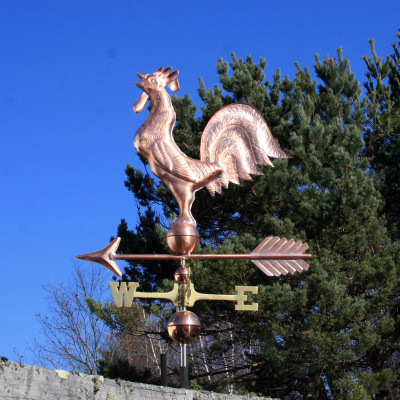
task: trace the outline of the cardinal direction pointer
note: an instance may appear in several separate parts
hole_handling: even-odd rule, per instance
[[[306,249],[308,249],[308,244],[300,241],[295,242],[293,239],[288,240],[285,238],[274,237],[270,236],[265,239],[249,254],[187,254],[183,256],[174,254],[115,254],[121,238],[117,238],[103,249],[96,252],[80,255],[77,258],[99,263],[107,267],[117,275],[121,277],[122,275],[115,261],[120,260],[132,261],[137,260],[179,260],[183,257],[187,260],[230,260],[247,259],[252,261],[262,272],[268,276],[279,276],[308,270],[309,265],[305,260],[312,258],[312,254],[303,254]]]
[[[160,292],[138,292],[139,282],[109,282],[115,303],[117,307],[132,307],[134,298],[146,298],[170,300],[176,307],[180,306],[185,307],[193,307],[196,301],[205,300],[236,301],[235,311],[258,311],[258,303],[252,303],[248,304],[248,297],[247,293],[258,294],[258,287],[254,286],[235,286],[235,290],[236,294],[212,294],[200,293],[196,291],[192,282],[188,284],[179,285],[175,282],[172,290],[164,293]]]

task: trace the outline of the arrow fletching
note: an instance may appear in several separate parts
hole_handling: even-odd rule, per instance
[[[274,260],[273,258],[266,260],[251,260],[262,272],[268,276],[279,276],[289,274],[287,273],[293,274],[296,272],[301,272],[309,268],[309,264],[301,258],[296,258],[296,255],[303,254],[305,250],[309,247],[307,243],[303,243],[300,241],[295,242],[293,239],[288,240],[285,238],[274,237],[270,236],[263,240],[253,251],[251,255],[269,254],[273,257],[274,253],[281,255],[284,254],[293,255],[293,259],[278,259]]]

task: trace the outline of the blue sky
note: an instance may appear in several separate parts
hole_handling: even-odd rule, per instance
[[[40,332],[34,315],[47,309],[42,284],[67,280],[71,273],[75,255],[99,249],[107,244],[122,217],[133,227],[136,223],[136,206],[132,196],[123,185],[125,164],[140,165],[132,144],[134,133],[147,116],[147,110],[136,116],[131,109],[141,93],[133,84],[137,72],[152,72],[164,65],[180,70],[180,95],[188,93],[201,105],[197,95],[198,77],[202,76],[209,88],[217,83],[216,64],[219,57],[229,60],[232,50],[241,58],[251,54],[256,62],[261,57],[268,59],[267,78],[279,67],[292,78],[295,71],[294,62],[312,68],[315,54],[335,56],[338,45],[342,47],[358,79],[364,81],[365,67],[361,56],[370,54],[368,38],[375,38],[378,55],[389,55],[400,21],[400,1],[364,1],[283,0],[277,1],[151,1],[27,0],[2,0],[0,17],[0,121],[1,143],[0,171],[1,183],[0,212],[1,263],[0,312],[0,355],[15,360],[14,345],[28,363],[32,360],[26,348]]]

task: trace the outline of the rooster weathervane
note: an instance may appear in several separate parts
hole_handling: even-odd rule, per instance
[[[274,166],[268,157],[281,158],[291,158],[275,141],[264,119],[259,111],[250,105],[241,103],[228,105],[216,112],[206,126],[201,138],[200,153],[200,160],[189,158],[175,144],[172,133],[176,118],[170,97],[164,87],[168,87],[175,92],[179,90],[178,71],[173,72],[171,67],[164,69],[162,67],[152,74],[137,74],[142,80],[135,84],[143,90],[138,102],[132,107],[137,114],[143,110],[150,96],[152,103],[152,109],[149,117],[136,133],[134,144],[139,153],[146,156],[154,174],[165,182],[174,195],[179,205],[180,213],[175,223],[186,222],[197,225],[190,211],[195,192],[205,185],[213,197],[216,193],[221,193],[221,188],[228,188],[229,182],[239,184],[239,178],[251,180],[250,174],[263,175],[257,165]]]
[[[258,307],[257,303],[248,304],[247,293],[257,294],[258,286],[235,286],[236,295],[218,294],[207,294],[196,292],[192,280],[192,272],[185,264],[185,260],[226,259],[250,259],[266,276],[279,276],[307,270],[309,266],[305,260],[311,258],[311,254],[303,254],[308,247],[307,243],[270,236],[265,239],[249,254],[191,254],[199,246],[200,238],[191,210],[196,191],[205,186],[212,196],[228,188],[229,182],[239,184],[241,179],[252,180],[251,175],[263,175],[258,165],[274,167],[269,158],[292,158],[275,141],[268,126],[260,112],[248,104],[239,103],[227,105],[215,113],[206,126],[201,138],[200,151],[200,160],[193,159],[185,155],[177,146],[172,135],[176,117],[166,86],[174,92],[179,90],[178,71],[173,72],[171,66],[165,69],[161,67],[152,74],[137,73],[141,80],[135,84],[143,91],[133,108],[136,113],[143,111],[150,97],[152,104],[150,115],[137,131],[134,140],[134,145],[138,152],[147,158],[153,173],[164,181],[173,194],[179,206],[180,212],[167,234],[167,243],[173,254],[116,254],[121,238],[116,238],[106,247],[98,251],[77,256],[77,258],[97,262],[105,266],[122,278],[122,274],[115,260],[180,260],[180,266],[176,271],[174,277],[176,282],[172,291],[165,293],[149,293],[137,291],[139,284],[135,282],[109,282],[117,307],[131,307],[134,298],[156,298],[171,300],[177,309],[168,322],[168,333],[173,340],[181,344],[181,367],[184,387],[188,387],[188,371],[186,363],[186,344],[193,342],[200,333],[200,320],[194,313],[185,309],[200,300],[227,300],[236,302],[235,309],[243,311],[257,311]]]

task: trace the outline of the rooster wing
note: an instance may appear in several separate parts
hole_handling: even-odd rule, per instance
[[[222,173],[221,167],[215,163],[198,160],[188,157],[178,148],[173,140],[156,140],[150,148],[151,159],[162,169],[168,173],[184,181],[192,183],[197,187],[201,187]]]
[[[229,181],[238,185],[241,179],[252,180],[250,174],[257,175],[263,175],[257,165],[267,165],[273,167],[269,157],[280,158],[292,158],[289,154],[282,150],[273,137],[269,128],[260,112],[248,104],[237,103],[226,106],[216,112],[208,123],[202,135],[200,149],[201,160],[218,163],[224,170],[223,176],[209,183],[207,188],[211,194],[221,193],[221,187],[228,188]]]

